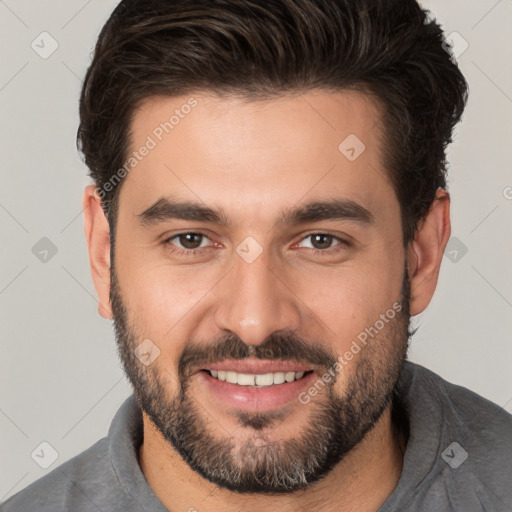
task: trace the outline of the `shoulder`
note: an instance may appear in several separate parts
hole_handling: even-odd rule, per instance
[[[467,388],[449,382],[433,372],[417,364],[407,361],[401,375],[397,403],[405,409],[401,413],[407,420],[409,434],[402,473],[398,486],[378,512],[391,512],[397,510],[416,510],[420,511],[444,510],[480,512],[503,512],[512,510],[512,486],[509,481],[512,470],[512,416],[504,409]]]
[[[43,477],[28,486],[7,500],[1,507],[2,512],[59,512],[71,509],[78,512],[93,510],[98,510],[97,498],[101,493],[102,489],[115,491],[116,485],[112,485],[116,477],[108,456],[109,447],[108,438],[103,438],[88,449],[59,466]]]
[[[470,500],[472,504],[479,502],[483,505],[479,510],[499,510],[502,504],[512,505],[512,488],[510,477],[512,473],[512,415],[503,408],[466,388],[449,382],[431,371],[419,365],[408,362],[405,379],[412,389],[412,395],[418,402],[417,407],[424,409],[422,421],[430,426],[421,432],[427,436],[429,428],[434,427],[429,434],[438,436],[437,447],[434,449],[440,470],[438,482],[432,486],[440,486],[449,494],[452,502],[463,503],[463,499]]]
[[[408,385],[414,384],[418,391],[418,397],[429,395],[428,400],[435,401],[446,415],[445,420],[449,419],[451,424],[457,431],[469,433],[482,441],[492,432],[492,437],[495,441],[498,436],[508,441],[508,448],[512,451],[512,415],[503,408],[478,394],[462,386],[451,383],[435,373],[415,363],[406,362],[406,380]]]

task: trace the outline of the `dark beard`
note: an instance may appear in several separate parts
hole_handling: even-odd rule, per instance
[[[248,346],[234,334],[204,345],[187,343],[179,360],[177,374],[158,367],[157,362],[146,367],[135,357],[134,350],[143,338],[137,335],[135,327],[130,325],[127,311],[123,303],[114,265],[112,265],[111,299],[118,350],[127,376],[131,383],[138,403],[164,437],[195,472],[220,487],[239,493],[257,493],[272,494],[289,493],[306,487],[324,476],[352,450],[375,425],[389,406],[397,388],[401,370],[407,354],[408,340],[410,285],[406,268],[402,286],[402,308],[390,322],[386,331],[369,340],[353,364],[357,365],[354,376],[348,381],[343,397],[334,392],[335,379],[325,386],[323,400],[310,401],[300,412],[309,415],[309,424],[292,439],[281,441],[271,440],[270,436],[283,420],[279,412],[255,413],[239,412],[236,417],[241,428],[252,429],[253,436],[238,446],[227,432],[224,437],[212,436],[209,427],[213,419],[205,414],[204,407],[189,393],[188,368],[197,363],[203,366],[212,361],[253,357],[264,359],[291,359],[309,363],[332,369],[337,360],[336,355],[326,351],[323,344],[306,341],[292,333],[271,335],[262,345]],[[166,394],[166,383],[170,379],[177,380],[179,392],[172,400]]]

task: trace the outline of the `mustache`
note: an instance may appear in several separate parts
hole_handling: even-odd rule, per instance
[[[181,381],[187,378],[194,368],[207,366],[209,364],[225,360],[240,360],[251,358],[270,360],[292,360],[317,366],[327,369],[332,367],[337,361],[336,354],[328,350],[322,343],[307,341],[290,331],[289,333],[273,333],[266,338],[262,344],[256,345],[248,345],[234,333],[230,333],[207,345],[198,343],[187,343],[178,361],[178,371]]]

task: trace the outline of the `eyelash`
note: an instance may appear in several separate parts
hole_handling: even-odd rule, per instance
[[[302,242],[308,238],[315,235],[323,235],[330,236],[339,243],[327,249],[322,250],[320,249],[310,249],[314,255],[329,255],[343,248],[348,248],[352,246],[352,243],[337,236],[324,232],[311,232],[304,236],[298,243]],[[179,256],[195,256],[203,252],[204,249],[213,249],[209,246],[195,249],[184,249],[175,247],[171,249],[171,252]],[[209,239],[208,235],[198,232],[180,232],[164,240],[163,244],[167,246],[173,245],[171,241],[183,235],[197,235]]]

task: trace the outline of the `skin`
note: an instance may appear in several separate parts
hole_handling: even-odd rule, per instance
[[[450,235],[449,194],[439,189],[432,207],[419,226],[414,241],[403,248],[400,207],[383,165],[379,146],[380,118],[375,104],[362,93],[313,91],[255,103],[203,92],[187,96],[150,98],[141,105],[132,121],[132,150],[138,149],[161,122],[193,96],[199,103],[127,176],[120,191],[116,244],[117,276],[131,319],[142,339],[149,338],[162,350],[154,364],[168,373],[166,394],[172,398],[178,391],[174,373],[185,342],[192,340],[214,340],[227,331],[235,332],[246,344],[256,346],[274,331],[289,329],[323,342],[328,349],[342,356],[356,336],[399,300],[405,259],[408,264],[411,287],[410,315],[420,314],[428,305],[436,287],[443,252]],[[173,510],[248,511],[265,510],[376,511],[396,487],[401,472],[406,439],[393,435],[389,408],[370,432],[326,477],[304,490],[288,495],[242,495],[220,488],[203,479],[186,464],[144,414],[144,442],[140,450],[140,464],[150,486],[164,505]],[[109,227],[93,185],[84,192],[85,225],[92,275],[99,299],[99,314],[111,319]],[[370,225],[346,219],[320,221],[292,227],[274,224],[281,211],[313,200],[348,198],[370,211],[374,220]],[[222,211],[232,223],[230,228],[207,222],[174,220],[143,227],[136,216],[167,194],[175,198],[200,202]],[[190,381],[193,396],[202,406],[212,434],[221,436],[226,429],[241,442],[253,435],[248,429],[241,429],[229,411],[214,401],[199,379]],[[311,420],[305,407],[296,402],[287,407],[281,424],[269,434],[277,441],[291,438]],[[180,256],[171,250],[180,248],[176,238],[164,244],[164,240],[184,231],[205,233],[210,248],[196,256]],[[326,254],[314,253],[309,233],[326,233],[353,241],[353,246]],[[366,150],[352,163],[338,149],[338,145],[352,132],[365,144]],[[235,252],[238,245],[249,235],[262,247],[262,254],[250,265]],[[356,364],[349,363],[337,379],[335,389],[341,395]],[[320,391],[311,401],[325,399]]]

